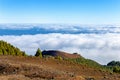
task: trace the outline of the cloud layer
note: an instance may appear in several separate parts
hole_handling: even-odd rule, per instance
[[[22,35],[27,34],[25,35],[35,34],[33,35],[37,34],[41,34],[54,33],[74,34],[99,34],[114,33],[120,33],[120,25],[69,25],[65,24],[67,25],[63,24],[65,25],[61,24],[63,25],[57,24],[0,24],[0,35]]]
[[[43,50],[45,49],[47,50],[52,49],[65,51],[73,53],[73,52],[77,52],[81,54],[83,56],[87,58],[95,60],[99,62],[100,63],[105,64],[112,60],[120,60],[120,34],[88,34],[66,34],[56,33],[52,33],[50,34],[42,34],[30,35],[12,36],[0,36],[0,39],[3,40],[4,40],[10,43],[24,51],[25,51],[29,54],[30,54],[34,55],[37,48],[39,47]]]

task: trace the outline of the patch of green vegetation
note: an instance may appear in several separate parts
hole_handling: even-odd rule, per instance
[[[42,53],[39,47],[36,52],[35,56],[38,57],[42,58]]]
[[[10,55],[23,56],[27,56],[25,52],[21,51],[20,52],[20,48],[19,50],[17,47],[15,47],[9,43],[6,42],[2,40],[0,40],[0,55]]]
[[[81,58],[77,58],[65,59],[66,60],[76,63],[83,65],[85,65],[91,67],[100,68],[102,66],[100,64],[92,60],[83,58],[84,57],[79,57]]]
[[[63,60],[63,58],[59,56],[56,56],[55,59],[62,60]]]
[[[119,66],[120,68],[120,61],[112,61],[108,63],[107,66]]]
[[[117,69],[114,71],[114,68],[110,66],[104,66],[98,63],[93,60],[89,59],[85,59],[84,57],[79,57],[81,58],[69,59],[63,59],[74,63],[75,63],[83,65],[85,65],[92,68],[99,69],[101,71],[113,73],[113,72],[117,71],[116,72],[120,70]],[[120,69],[120,68],[119,67],[119,69]]]
[[[116,73],[120,73],[120,61],[112,61],[108,63],[107,66],[110,67],[111,67],[112,71]]]
[[[113,68],[113,72],[118,73],[120,73],[120,67],[118,66],[114,66]]]

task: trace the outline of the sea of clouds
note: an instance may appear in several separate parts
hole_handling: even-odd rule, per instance
[[[102,64],[106,64],[111,61],[114,60],[120,60],[120,34],[118,33],[108,33],[110,32],[103,34],[94,34],[96,33],[88,34],[89,33],[83,34],[82,33],[74,34],[54,33],[39,34],[31,35],[2,35],[0,36],[0,40],[4,40],[10,43],[24,51],[28,54],[30,55],[34,55],[37,49],[37,48],[41,48],[41,50],[54,50],[52,49],[56,50],[60,50],[72,53],[76,52],[79,53],[86,58],[92,59],[97,61],[98,62]],[[120,30],[115,30],[118,31]]]

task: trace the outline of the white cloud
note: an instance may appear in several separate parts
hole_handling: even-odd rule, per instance
[[[73,53],[73,52],[77,52],[81,54],[83,56],[87,58],[89,58],[97,61],[103,64],[105,64],[112,60],[120,60],[120,34],[60,34],[54,33],[52,34],[45,34],[29,35],[13,36],[0,36],[0,39],[3,40],[4,40],[10,43],[24,51],[25,51],[29,54],[35,54],[36,49],[39,47],[43,50],[46,49],[52,49],[61,50]]]
[[[62,32],[60,33],[64,32],[71,33],[76,33],[74,32],[79,33],[120,33],[120,25],[79,25],[75,24],[77,25],[73,24],[75,25],[69,24],[70,25],[66,24],[0,24],[0,29],[14,29],[12,30],[17,29],[19,30],[20,29],[24,30],[27,29],[35,28],[39,30],[39,29],[48,30],[52,30],[53,34],[55,32]]]

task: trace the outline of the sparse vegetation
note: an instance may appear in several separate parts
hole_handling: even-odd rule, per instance
[[[48,59],[44,58],[28,57],[10,56],[0,56],[1,61],[0,62],[0,79],[5,80],[13,79],[18,80],[18,79],[21,80],[94,80],[119,80],[119,78],[120,74],[112,73],[104,71],[94,68],[80,64],[78,64],[74,62],[63,60],[47,58]],[[17,77],[17,76],[21,76],[22,77]]]
[[[63,58],[59,56],[56,56],[55,59],[62,60],[63,60]]]
[[[120,67],[118,66],[114,66],[113,68],[113,72],[118,73],[120,73]]]
[[[88,59],[85,58],[81,56],[77,53],[70,54],[65,52],[52,50],[50,51],[44,51],[43,50],[44,54],[43,56],[42,51],[38,48],[34,56],[22,57],[18,57],[21,56],[26,56],[26,54],[24,51],[20,51],[20,49],[15,47],[12,45],[6,42],[2,41],[0,41],[0,55],[7,55],[5,56],[0,56],[1,61],[0,62],[0,77],[1,79],[1,75],[7,76],[8,75],[17,75],[21,74],[22,76],[22,80],[27,79],[30,80],[49,80],[53,79],[58,80],[69,80],[100,80],[119,80],[120,72],[120,62],[118,61],[112,61],[108,63],[108,64],[104,66],[92,60]],[[19,79],[15,77],[14,77],[10,79]],[[6,56],[8,55],[16,55],[14,56]],[[93,76],[89,76],[89,74],[91,75]],[[36,58],[37,57],[39,58]],[[17,62],[18,61],[20,62]],[[117,76],[119,77],[116,77]],[[24,79],[23,78],[24,76]],[[98,78],[99,76],[99,79]]]
[[[67,58],[69,59],[64,59],[75,63],[76,63],[84,65],[91,67],[93,67],[98,68],[102,66],[98,63],[94,61],[89,59],[85,59],[84,57],[80,57],[80,58],[71,59]]]
[[[107,66],[112,68],[111,69],[111,70],[116,73],[120,73],[120,61],[112,61],[108,63]]]

